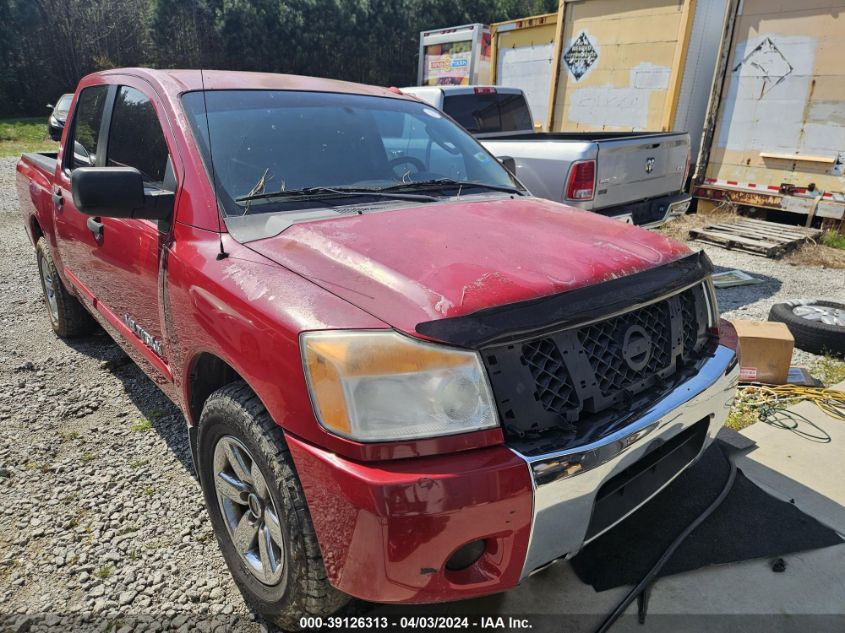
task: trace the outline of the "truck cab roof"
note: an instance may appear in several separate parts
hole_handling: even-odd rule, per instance
[[[327,92],[379,96],[391,98],[410,98],[401,94],[398,90],[332,79],[283,74],[240,71],[183,69],[120,68],[103,71],[86,76],[83,81],[97,77],[108,80],[116,75],[130,75],[144,79],[169,96],[177,96],[181,93],[205,89],[210,90],[291,90],[315,92]]]

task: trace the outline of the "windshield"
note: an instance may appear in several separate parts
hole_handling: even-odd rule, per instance
[[[402,191],[414,191],[415,184],[436,181],[467,183],[463,195],[482,190],[479,185],[523,190],[498,161],[463,130],[434,109],[419,102],[401,99],[332,93],[256,90],[215,90],[183,94],[182,101],[207,166],[212,165],[219,198],[226,216],[298,210],[316,206],[325,207],[326,188],[341,189],[380,191],[383,197],[372,199],[383,202],[389,197],[382,190],[401,186]],[[321,200],[305,200],[305,194],[321,193]]]
[[[60,113],[67,113],[70,107],[73,95],[71,94],[63,94],[59,99],[55,107],[55,110]]]

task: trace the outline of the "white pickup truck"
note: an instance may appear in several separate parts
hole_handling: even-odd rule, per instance
[[[402,92],[416,97],[449,115],[477,138],[485,147],[505,164],[534,195],[648,227],[658,226],[673,216],[685,214],[689,207],[691,197],[684,191],[690,165],[690,138],[686,132],[602,132],[536,133],[528,104],[521,89],[496,86],[438,86],[401,88]]]

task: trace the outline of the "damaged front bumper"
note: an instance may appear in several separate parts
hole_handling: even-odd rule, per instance
[[[530,457],[514,452],[527,463],[534,490],[534,510],[528,550],[522,572],[522,579],[556,559],[572,557],[587,543],[617,523],[657,493],[700,456],[724,423],[734,399],[739,370],[734,351],[720,345],[695,376],[684,382],[631,423],[612,434],[588,445]]]
[[[372,602],[421,603],[470,598],[511,589],[537,569],[557,559],[569,557],[658,492],[701,454],[722,426],[733,400],[738,374],[735,353],[720,345],[695,374],[616,432],[594,443],[550,454],[527,457],[504,445],[448,454],[372,463],[355,462],[288,435],[287,440],[306,496],[330,582],[341,591]],[[457,568],[449,563],[462,548],[483,541],[483,553],[471,564]],[[623,497],[628,505],[615,502]]]

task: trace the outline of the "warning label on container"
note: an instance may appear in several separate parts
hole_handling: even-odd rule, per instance
[[[741,367],[740,370],[739,381],[755,381],[757,378],[758,372],[756,367]]]
[[[596,62],[599,56],[597,49],[591,41],[586,33],[582,31],[565,52],[562,58],[564,63],[576,81],[580,80]]]

